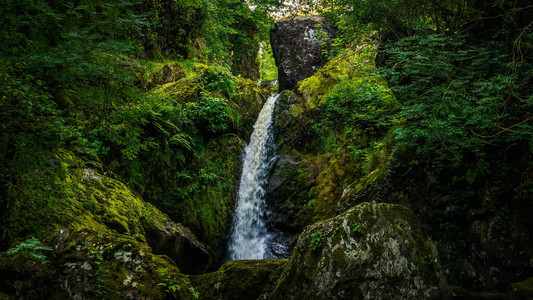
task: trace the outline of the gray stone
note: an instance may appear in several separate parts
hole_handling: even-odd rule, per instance
[[[275,23],[270,32],[270,39],[274,56],[278,70],[279,90],[293,89],[299,81],[311,76],[328,61],[322,51],[328,48],[335,34],[335,30],[328,24],[325,18],[315,16],[311,17],[307,16],[300,17],[283,19]]]
[[[450,298],[449,288],[440,264],[436,247],[422,231],[411,210],[399,205],[378,203],[361,203],[340,216],[310,226],[300,235],[293,255],[270,297],[272,299],[445,299]]]

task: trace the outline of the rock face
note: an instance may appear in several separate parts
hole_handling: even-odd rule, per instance
[[[321,17],[297,17],[293,19],[284,19],[276,22],[270,33],[270,38],[274,56],[278,70],[279,90],[293,89],[297,82],[312,75],[326,63],[326,57],[322,52],[323,48],[322,43],[330,44],[330,39],[334,36],[335,31],[332,27],[328,25],[325,19]]]
[[[449,288],[440,266],[437,252],[435,246],[422,232],[412,212],[403,206],[390,204],[363,203],[339,216],[310,226],[300,235],[293,255],[272,294],[268,295],[273,299],[449,299]]]

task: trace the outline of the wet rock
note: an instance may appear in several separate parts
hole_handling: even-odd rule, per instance
[[[312,223],[312,212],[308,205],[311,200],[316,198],[316,192],[311,191],[312,187],[317,185],[317,178],[319,170],[316,164],[299,156],[295,157],[289,154],[284,153],[280,153],[276,162],[272,168],[268,183],[266,187],[266,197],[272,211],[271,222],[276,228],[284,232],[301,232],[305,226]]]
[[[329,46],[331,38],[335,35],[335,31],[327,22],[324,18],[320,17],[301,16],[293,19],[288,18],[276,22],[270,33],[270,38],[274,56],[278,70],[279,90],[293,89],[297,82],[312,75],[325,64],[327,60],[322,50],[326,49]]]
[[[423,234],[412,212],[403,206],[390,204],[362,203],[340,216],[309,226],[299,238],[293,254],[274,291],[268,296],[274,299],[449,299],[449,287],[441,269],[436,248],[429,238]]]
[[[308,108],[302,97],[300,97],[291,91],[283,91],[278,99],[276,107],[275,107],[273,124],[274,136],[279,149],[284,152],[288,152],[292,149],[301,147],[307,143],[304,137],[308,129],[307,125],[308,115]]]

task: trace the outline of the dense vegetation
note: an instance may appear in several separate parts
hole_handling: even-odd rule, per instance
[[[110,171],[116,171],[136,190],[163,208],[174,206],[175,202],[165,203],[162,199],[183,198],[183,178],[189,178],[188,172],[209,178],[208,169],[219,168],[200,165],[186,169],[193,159],[193,153],[203,151],[203,137],[217,136],[236,130],[232,123],[232,109],[228,103],[229,98],[237,97],[234,80],[228,71],[255,78],[253,51],[258,52],[257,33],[266,15],[251,11],[241,1],[152,1],[144,3],[121,1],[8,1],[2,7],[2,58],[1,65],[2,115],[1,168],[2,248],[9,246],[22,231],[39,232],[47,218],[31,216],[21,225],[25,208],[39,207],[46,216],[48,209],[54,210],[45,187],[49,178],[42,178],[39,169],[55,164],[50,155],[60,148],[72,149],[91,160],[104,162]],[[200,85],[196,95],[203,101],[191,103],[176,103],[145,91],[158,83],[158,71],[165,64],[144,58],[183,60],[185,66],[178,65],[182,77],[194,76]],[[193,69],[193,61],[216,62],[217,67],[211,70]],[[252,56],[251,64],[243,61]],[[217,164],[215,160],[203,163]]]
[[[284,1],[192,0],[109,1],[35,0],[5,0],[0,7],[0,221],[0,252],[44,263],[54,250],[40,241],[52,242],[54,232],[82,222],[74,217],[78,214],[89,220],[96,240],[106,245],[131,243],[143,249],[150,240],[148,227],[142,230],[118,214],[140,223],[143,219],[135,214],[146,209],[157,216],[155,224],[176,221],[190,228],[212,258],[208,265],[215,268],[222,258],[238,178],[240,152],[252,129],[253,122],[269,90],[260,88],[254,81],[277,79],[268,33],[273,20],[269,13],[279,12]],[[279,153],[293,156],[296,162],[281,173],[292,180],[286,191],[288,201],[275,204],[280,228],[298,233],[312,223],[339,215],[362,202],[401,203],[412,209],[426,233],[436,240],[449,283],[474,289],[505,289],[507,284],[532,277],[533,223],[530,217],[533,194],[533,6],[526,0],[481,1],[477,0],[414,1],[404,0],[326,0],[318,1],[300,0],[296,14],[313,13],[325,16],[338,30],[326,54],[331,61],[311,78],[301,81],[290,97],[304,99],[286,110],[297,111],[297,124],[281,124]],[[80,187],[89,169],[96,170],[117,193],[135,200],[116,209],[102,209],[102,200]],[[153,258],[162,293],[180,297],[199,297],[189,281],[160,258]],[[104,258],[92,253],[90,259],[98,264],[112,256],[106,247]],[[49,264],[43,272],[49,280],[58,269]],[[113,290],[98,273],[98,286]],[[112,237],[98,225],[100,221],[113,230]],[[111,264],[98,272],[115,272]],[[115,202],[124,200],[104,193]],[[6,285],[0,282],[0,299]]]

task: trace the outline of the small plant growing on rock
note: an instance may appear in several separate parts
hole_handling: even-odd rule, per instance
[[[195,299],[199,299],[199,292],[195,291],[193,287],[189,287],[189,291],[193,294],[192,295]]]
[[[325,236],[321,231],[318,231],[311,234],[311,241],[309,247],[314,251],[315,251],[321,248],[323,245],[322,243]]]
[[[23,242],[19,243],[18,245],[7,250],[8,255],[14,254],[20,251],[26,256],[32,259],[39,260],[43,262],[41,263],[46,263],[47,256],[40,251],[54,251],[51,247],[46,246],[42,246],[42,244],[39,239],[33,237]]]
[[[163,287],[164,291],[168,294],[170,294],[174,296],[174,297],[178,297],[177,296],[176,292],[180,290],[181,288],[172,278],[171,276],[167,274],[168,269],[159,269],[158,272],[159,274],[162,278],[162,282],[161,282],[156,285]]]
[[[427,265],[432,266],[436,265],[435,264],[435,259],[431,254],[424,256],[424,261],[425,261]]]
[[[363,231],[362,226],[360,223],[354,223],[352,227],[352,233],[354,233],[358,235],[363,235]]]
[[[334,228],[333,235],[336,235],[338,231],[339,232],[342,228],[343,230],[343,228],[342,224],[339,224]]]

